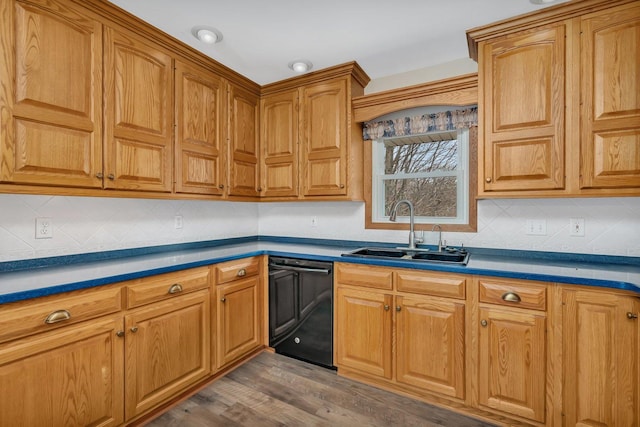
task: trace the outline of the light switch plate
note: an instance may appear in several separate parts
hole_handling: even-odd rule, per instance
[[[581,237],[585,236],[585,222],[584,218],[570,218],[570,225],[569,234],[570,236]]]

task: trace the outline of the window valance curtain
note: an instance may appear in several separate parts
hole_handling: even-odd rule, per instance
[[[364,140],[373,140],[385,137],[405,136],[410,135],[421,134],[434,131],[445,131],[471,127],[477,125],[477,106],[464,109],[440,112],[411,117],[403,117],[391,120],[373,121],[363,123],[363,136]]]

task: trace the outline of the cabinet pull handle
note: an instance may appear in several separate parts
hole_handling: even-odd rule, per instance
[[[114,174],[110,174],[106,177],[110,180],[115,180],[115,176]]]
[[[627,317],[629,320],[633,320],[638,319],[638,314],[630,312],[627,312]]]
[[[220,184],[219,187],[219,189],[224,189],[224,185],[222,184]]]
[[[125,335],[125,332],[121,330],[116,332],[116,336],[121,338],[122,337]]]
[[[226,301],[226,297],[223,296],[220,301],[223,303],[227,302]]]
[[[341,189],[345,187],[345,185],[344,184],[340,184],[340,187]]]
[[[58,310],[53,312],[47,316],[44,322],[46,324],[53,324],[58,322],[65,321],[71,319],[71,314],[69,311],[65,310]]]
[[[487,322],[485,319],[482,319],[481,322],[480,322],[483,327],[486,327],[488,323]]]
[[[257,190],[258,192],[262,192],[262,187],[258,187]]]
[[[385,304],[384,306],[384,310],[387,311],[391,310],[390,309],[390,306]]]
[[[168,294],[174,294],[182,292],[183,290],[182,286],[180,284],[176,283],[171,286],[168,291]]]
[[[518,294],[512,292],[508,292],[504,294],[503,294],[501,298],[505,301],[509,302],[513,302],[518,303],[516,302],[521,302],[521,299]]]
[[[103,173],[100,172],[96,174],[96,178],[101,179],[105,178],[104,177]]]
[[[401,310],[401,306],[396,306],[396,312],[400,312]]]
[[[491,177],[488,177],[484,180],[488,183],[491,183],[492,179]]]
[[[239,270],[238,269],[237,276],[240,277],[244,277],[246,274],[246,270],[247,269],[243,268]]]
[[[136,333],[138,331],[138,327],[136,326],[134,326],[130,328],[130,330],[132,333]]]

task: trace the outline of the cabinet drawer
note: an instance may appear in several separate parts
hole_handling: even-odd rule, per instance
[[[407,270],[396,272],[396,282],[398,291],[412,293],[437,296],[453,298],[464,299],[466,292],[466,278],[462,276],[443,274],[436,274],[418,271]]]
[[[251,258],[229,261],[216,265],[216,284],[222,284],[240,278],[258,275],[260,271],[260,257],[253,257]]]
[[[118,286],[109,286],[105,288],[78,291],[4,305],[0,311],[0,342],[54,329],[119,311],[122,309],[122,288]]]
[[[164,274],[132,281],[127,283],[127,304],[128,308],[136,307],[153,302],[181,295],[195,290],[207,288],[210,284],[208,266],[199,268],[169,273]]]
[[[539,282],[529,282],[487,279],[478,279],[480,302],[494,304],[523,308],[539,310],[546,310],[546,284]]]
[[[392,279],[393,274],[391,269],[375,267],[366,265],[335,263],[336,282],[341,285],[361,286],[380,289],[391,290],[393,285]]]

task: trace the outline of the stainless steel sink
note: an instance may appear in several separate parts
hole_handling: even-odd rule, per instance
[[[366,248],[360,248],[351,252],[340,254],[344,257],[367,258],[395,260],[407,260],[419,262],[434,263],[441,263],[461,265],[466,265],[469,259],[470,254],[464,250],[458,250],[449,248],[439,252],[420,249],[394,248],[364,247]]]

